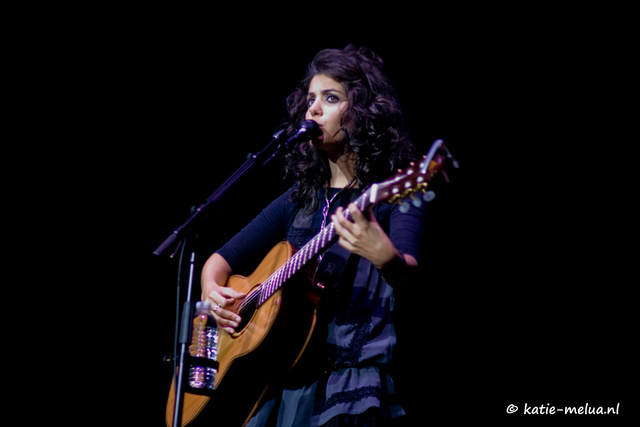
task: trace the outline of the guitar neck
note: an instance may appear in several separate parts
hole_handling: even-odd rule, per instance
[[[390,204],[411,196],[418,191],[426,192],[428,181],[443,168],[444,158],[438,151],[444,151],[446,157],[453,161],[454,167],[458,167],[457,163],[445,147],[442,140],[436,140],[419,165],[412,162],[409,167],[401,171],[384,182],[373,184],[364,191],[354,202],[358,209],[363,211],[383,200]],[[335,239],[335,225],[331,222],[318,234],[296,253],[261,285],[260,295],[258,305],[262,305],[270,297],[289,279],[330,243]],[[349,210],[345,208],[344,215],[347,219],[351,218]]]
[[[287,281],[333,241],[336,235],[334,222],[330,222],[322,231],[315,236],[304,246],[299,250],[261,285],[260,297],[258,302],[258,306],[262,305],[265,301],[281,288],[283,284]],[[364,210],[369,207],[370,203],[368,204],[370,189],[368,189],[354,201],[360,210]],[[349,210],[345,209],[343,215],[350,220],[351,216]]]

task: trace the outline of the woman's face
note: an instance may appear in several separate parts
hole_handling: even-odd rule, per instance
[[[317,139],[312,141],[313,146],[319,149],[328,150],[336,149],[344,137],[341,127],[341,120],[343,113],[348,106],[348,102],[345,90],[340,83],[327,76],[322,74],[315,75],[309,85],[307,100],[308,109],[304,119],[316,121],[323,133]]]

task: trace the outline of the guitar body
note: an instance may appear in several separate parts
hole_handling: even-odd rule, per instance
[[[215,382],[215,389],[207,395],[185,393],[183,406],[182,427],[193,421],[207,405],[215,407],[216,412],[224,413],[226,426],[243,426],[255,412],[265,392],[272,381],[292,368],[300,358],[310,339],[316,322],[316,315],[320,297],[313,290],[313,283],[306,274],[297,274],[281,289],[276,292],[264,303],[249,314],[241,314],[242,322],[232,336],[219,329],[218,346],[218,359],[219,367]],[[293,247],[286,242],[281,242],[274,247],[249,277],[235,275],[230,277],[226,285],[247,295],[244,301],[248,300],[253,293],[259,292],[259,286],[293,255]],[[175,396],[175,378],[169,394],[166,414],[167,426],[172,427]],[[240,303],[230,309],[240,313]]]

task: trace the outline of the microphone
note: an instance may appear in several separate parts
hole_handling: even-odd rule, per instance
[[[311,120],[307,120],[302,122],[294,134],[283,143],[279,143],[284,139],[285,134],[283,129],[280,130],[273,135],[273,139],[269,146],[278,144],[275,151],[262,165],[265,166],[283,152],[288,151],[301,141],[308,141],[321,135],[322,133],[317,123]],[[252,156],[256,157],[258,156],[254,155]]]
[[[315,121],[311,120],[304,120],[300,125],[295,133],[291,137],[286,140],[285,147],[287,150],[291,148],[295,145],[302,141],[308,141],[321,135],[322,131],[320,130],[319,126]]]

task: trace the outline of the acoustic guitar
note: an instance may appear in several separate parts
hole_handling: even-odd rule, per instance
[[[270,251],[250,276],[232,275],[226,285],[247,295],[231,309],[243,319],[233,335],[218,329],[218,371],[215,378],[214,390],[206,392],[191,389],[184,393],[182,421],[182,426],[189,424],[199,415],[210,401],[215,411],[225,414],[226,426],[244,426],[255,412],[268,387],[275,379],[294,367],[309,344],[316,322],[316,316],[324,285],[314,280],[314,261],[319,253],[336,239],[335,225],[331,223],[297,252],[288,242],[280,242]],[[456,164],[441,140],[437,140],[418,165],[412,164],[386,181],[370,185],[354,202],[362,212],[379,202],[402,203],[408,196],[415,200],[416,193],[423,192],[425,201],[432,195],[427,192],[428,182],[443,168],[446,155]],[[166,411],[167,426],[172,427],[175,398],[175,376],[170,390]],[[344,212],[345,217],[350,218],[348,208]]]

